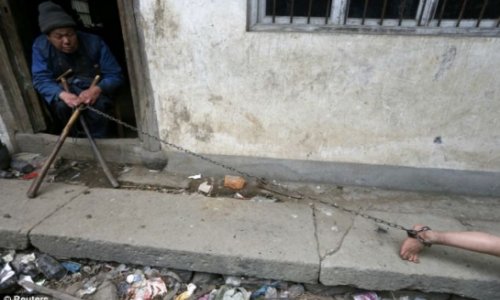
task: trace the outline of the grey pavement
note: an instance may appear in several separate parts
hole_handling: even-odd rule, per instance
[[[39,198],[29,199],[25,196],[30,182],[14,180],[0,180],[0,247],[21,249],[30,244],[58,258],[87,258],[223,274],[242,275],[334,286],[352,286],[375,290],[398,290],[405,289],[456,294],[478,299],[493,299],[500,294],[500,258],[435,245],[423,252],[420,265],[400,260],[398,253],[399,245],[406,235],[403,231],[381,226],[358,216],[347,215],[326,204],[300,200],[275,203],[256,202],[227,198],[211,198],[198,194],[173,194],[121,189],[88,188],[72,185],[43,183]],[[481,230],[499,234],[500,230],[500,199],[379,190],[373,189],[290,184],[289,189],[311,193],[324,199],[406,226],[421,222],[440,230]],[[126,181],[147,183],[148,172],[137,171],[137,181],[129,174]],[[185,181],[169,178],[169,186],[177,183],[185,185]],[[158,173],[150,177],[158,183]]]

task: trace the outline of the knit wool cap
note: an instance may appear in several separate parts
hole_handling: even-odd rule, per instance
[[[41,32],[48,34],[52,30],[57,28],[70,27],[75,27],[76,24],[72,17],[65,12],[60,6],[54,3],[50,2],[43,2],[38,6],[39,14],[39,25]]]

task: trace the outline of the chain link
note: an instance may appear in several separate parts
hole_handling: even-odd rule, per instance
[[[242,171],[235,168],[212,159],[162,139],[116,118],[90,106],[80,108],[83,110],[88,109],[101,116],[116,123],[136,132],[153,139],[170,147],[177,150],[223,168],[229,171],[234,172],[244,177],[256,179],[260,184],[268,186],[273,186],[277,188],[284,189],[281,185],[275,183],[271,183],[260,177]],[[387,221],[364,213],[358,210],[348,208],[341,206],[336,203],[332,203],[324,200],[297,192],[293,195],[287,190],[281,191],[279,193],[295,199],[299,198],[304,198],[324,204],[335,208],[346,213],[364,218],[372,221],[376,223],[385,225],[392,228],[405,231],[409,234],[412,230],[396,223]]]

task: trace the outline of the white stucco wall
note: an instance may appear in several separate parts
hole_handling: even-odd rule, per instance
[[[497,75],[500,68],[500,38],[470,38],[341,34],[323,33],[267,33],[246,31],[247,1],[205,0],[139,0],[138,19],[146,41],[146,48],[161,134],[170,141],[200,153],[253,156],[292,159],[346,162],[455,169],[500,171],[500,83]],[[442,144],[433,143],[437,136],[441,136]]]

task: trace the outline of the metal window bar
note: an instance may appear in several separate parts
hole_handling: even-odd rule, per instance
[[[309,0],[308,10],[307,23],[308,24],[310,24],[311,13],[312,11],[312,6],[313,0]]]
[[[349,15],[350,1],[351,0],[347,0],[346,2],[346,6],[344,18],[343,24],[345,25],[347,24],[347,20]]]
[[[331,9],[332,1],[334,0],[328,0],[327,3],[325,13],[325,25],[328,24],[329,17],[329,13]]]
[[[293,23],[294,11],[295,0],[291,0],[290,15],[290,24],[292,24]]]
[[[484,15],[484,13],[488,4],[489,0],[484,0],[483,5],[478,18],[476,25],[476,27],[479,27],[481,22]]]
[[[439,18],[437,24],[438,27],[442,26],[441,25],[442,20],[444,13],[447,2],[447,0],[443,0],[443,3],[440,11]]]
[[[387,7],[387,1],[389,0],[384,0],[382,9],[380,21],[380,25],[383,25],[384,18],[386,13]]]
[[[276,23],[276,1],[278,0],[273,0],[272,13],[272,23]]]
[[[402,24],[404,14],[406,6],[406,0],[402,0],[400,3],[399,10],[399,17],[398,26],[401,26]]]
[[[421,11],[417,24],[417,26],[421,26],[424,13],[427,2],[427,0],[423,0],[422,10]]]
[[[369,2],[369,0],[365,0],[365,2],[362,18],[362,23],[360,24],[365,25],[366,15]]]
[[[463,0],[462,5],[459,16],[456,23],[456,27],[459,27],[464,14],[466,5],[467,5],[468,0]]]

